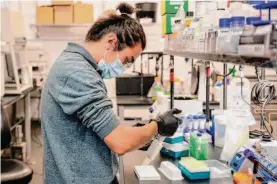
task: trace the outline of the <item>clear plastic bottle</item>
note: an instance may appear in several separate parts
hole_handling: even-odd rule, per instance
[[[188,115],[187,118],[186,122],[186,126],[183,130],[183,135],[187,141],[189,141],[191,132],[192,132],[193,124],[193,117],[192,115]]]
[[[199,125],[199,115],[194,115],[193,118],[193,131],[198,131]]]
[[[230,39],[230,48],[229,52],[233,52],[236,53],[238,52],[238,48],[241,34],[243,33],[243,29],[245,24],[245,17],[243,16],[239,16],[235,17],[231,17],[231,21],[230,25],[231,30]]]
[[[256,22],[261,20],[261,17],[247,17],[246,20],[246,24],[243,31],[243,35],[241,35],[245,37],[250,36],[251,38],[256,30],[256,28],[253,24]],[[250,53],[248,52],[251,52],[251,54],[255,55],[257,54],[259,56],[265,54],[260,52],[264,50],[265,49],[261,49],[265,46],[261,45],[257,45],[254,50],[257,50],[257,52],[253,52],[253,53],[250,51],[249,50],[247,45],[239,45],[238,48],[239,48],[238,51],[239,55],[246,55]]]
[[[228,39],[230,34],[230,21],[232,21],[228,18],[222,18],[220,19],[219,20],[219,30],[217,40],[216,53],[224,53],[229,52],[227,51],[231,49],[228,49],[230,42]]]
[[[221,102],[222,101],[222,97],[223,81],[223,77],[221,76],[217,76],[217,81],[214,86],[214,100],[218,102]]]
[[[163,87],[161,83],[160,84],[160,79],[159,77],[155,77],[155,80],[147,96],[150,97],[152,97],[152,100],[155,101],[157,97],[157,92],[161,92],[163,91]]]
[[[199,116],[199,130],[202,132],[206,132],[206,116],[207,115],[203,114]]]
[[[176,34],[175,40],[174,43],[174,47],[173,49],[177,50],[181,50],[182,48],[182,40],[183,34],[185,27],[183,23],[182,24],[182,20],[177,20],[175,21],[175,25],[173,29],[173,30]]]
[[[182,120],[182,124],[179,126],[183,131],[187,126],[187,116],[185,115],[181,115],[180,118]]]
[[[188,49],[187,47],[190,45],[188,45],[188,41],[189,35],[188,37],[189,32],[189,28],[192,22],[194,13],[189,11],[186,14],[186,18],[184,22],[185,27],[184,28],[182,36],[182,50],[184,50],[184,51]]]

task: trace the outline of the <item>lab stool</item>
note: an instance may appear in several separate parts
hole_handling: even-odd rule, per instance
[[[33,171],[31,167],[23,162],[18,160],[12,159],[1,159],[1,184],[28,184],[32,179]],[[11,139],[11,135],[9,123],[6,116],[5,115],[3,107],[1,105],[1,150],[10,146]]]

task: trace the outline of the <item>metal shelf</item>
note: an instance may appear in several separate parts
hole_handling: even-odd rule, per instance
[[[262,3],[254,6],[254,8],[259,9],[277,9],[277,2],[275,1],[270,1],[272,2]]]
[[[51,28],[51,27],[55,28],[56,27],[91,27],[93,23],[89,23],[87,24],[33,24],[29,25],[32,27],[36,27],[40,28],[45,27]]]
[[[85,41],[85,38],[42,38],[38,37],[37,39],[32,39],[27,41],[41,41],[39,42],[43,41],[56,42],[56,41],[59,42],[67,42],[72,41],[81,42]]]
[[[267,57],[247,56],[241,56],[237,54],[227,53],[229,54],[219,54],[207,53],[203,53],[184,51],[178,51],[168,50],[164,50],[164,54],[172,55],[177,56],[189,58],[199,59],[202,60],[219,62],[230,63],[247,65],[256,66],[261,66],[269,61],[276,62],[277,57]]]

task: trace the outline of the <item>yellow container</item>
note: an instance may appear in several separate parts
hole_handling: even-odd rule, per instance
[[[174,20],[175,14],[164,14],[162,17],[162,34],[170,34],[174,33],[172,31],[172,26],[174,22]]]

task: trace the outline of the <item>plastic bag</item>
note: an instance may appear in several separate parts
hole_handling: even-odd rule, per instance
[[[222,151],[220,159],[229,162],[232,158],[238,149],[248,141],[249,137],[249,126],[255,124],[256,122],[251,112],[246,110],[228,110],[227,117],[228,121],[226,127],[225,144]]]

